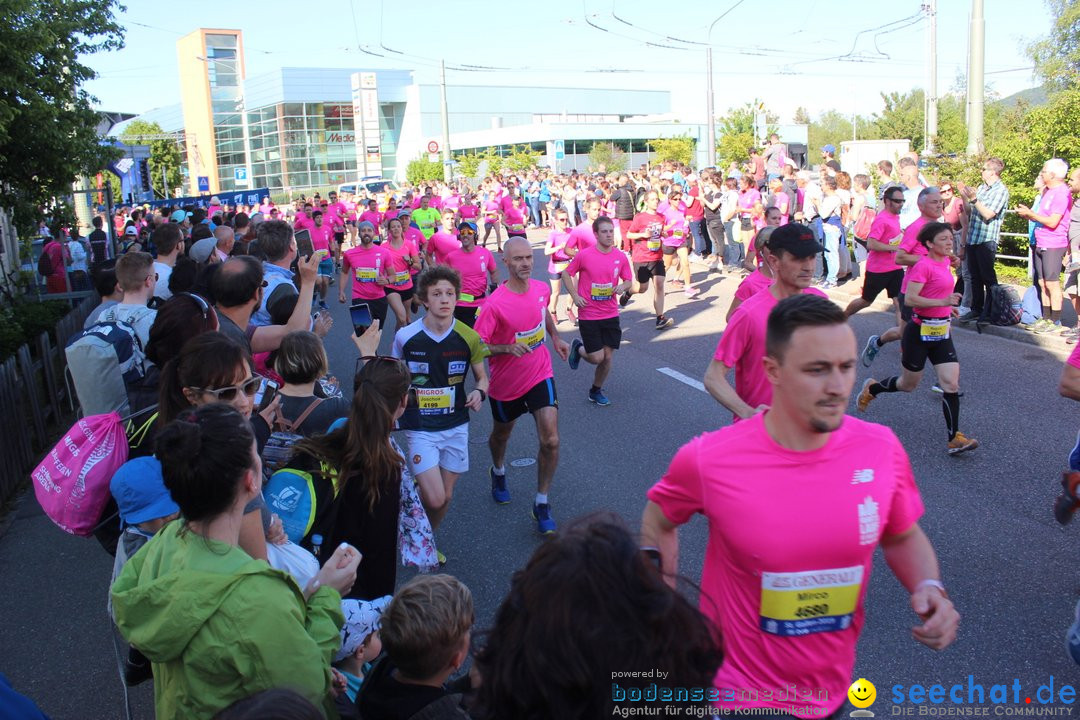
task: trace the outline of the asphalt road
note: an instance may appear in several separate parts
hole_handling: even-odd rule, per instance
[[[868,618],[859,646],[856,673],[875,683],[883,700],[893,684],[965,682],[969,674],[986,687],[1019,679],[1026,694],[1050,680],[1075,683],[1080,674],[1065,654],[1063,637],[1080,590],[1076,569],[1077,528],[1058,528],[1049,511],[1077,429],[1075,405],[1056,395],[1062,357],[1039,347],[964,331],[956,333],[963,391],[961,429],[981,442],[979,450],[960,457],[947,457],[939,397],[930,391],[931,377],[911,395],[895,394],[872,404],[868,419],[892,426],[909,452],[927,510],[922,522],[941,559],[944,579],[963,617],[959,641],[945,652],[933,653],[912,640],[909,629],[919,621],[907,606],[907,596],[878,555],[867,598]],[[693,383],[701,378],[714,349],[737,280],[713,275],[701,282],[702,296],[688,302],[680,292],[667,295],[675,327],[656,333],[648,296],[638,296],[623,314],[624,341],[605,389],[613,404],[602,409],[586,401],[592,366],[573,371],[556,361],[555,377],[560,399],[561,459],[551,496],[554,517],[560,522],[596,510],[612,510],[637,527],[648,489],[664,471],[673,453],[691,437],[729,423],[729,414]],[[25,499],[0,543],[0,671],[55,719],[121,717],[121,686],[115,672],[104,603],[112,560],[91,540],[68,536],[52,526],[31,497]],[[450,559],[445,571],[455,574],[474,591],[479,629],[488,626],[514,572],[541,542],[529,514],[536,466],[509,468],[512,504],[497,507],[490,499],[487,478],[490,413],[475,413],[470,430],[471,470],[461,478],[450,512],[438,535],[439,546]],[[355,357],[346,308],[332,303],[336,326],[326,341],[333,368],[348,392]],[[699,517],[682,529],[681,572],[693,580],[699,578],[707,526]],[[510,442],[508,460],[535,458],[536,434],[530,419],[522,418]],[[864,311],[851,321],[860,342],[891,324],[886,312]],[[878,378],[899,372],[899,350],[894,343],[880,354],[872,368]],[[152,693],[146,685],[133,692],[138,717],[152,717]],[[564,338],[574,337],[575,329],[565,321],[558,327]],[[392,319],[382,342],[386,352],[394,328]],[[857,389],[870,372],[860,367]],[[536,276],[547,268],[538,258]]]

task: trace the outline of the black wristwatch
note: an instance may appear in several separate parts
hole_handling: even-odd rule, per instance
[[[482,389],[476,387],[476,391],[480,393],[482,398],[482,402],[486,401],[488,397],[487,393]]]

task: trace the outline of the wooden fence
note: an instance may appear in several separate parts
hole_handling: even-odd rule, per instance
[[[0,506],[10,499],[22,486],[35,462],[55,441],[64,424],[72,421],[77,405],[71,385],[66,380],[66,361],[64,349],[70,338],[81,330],[85,319],[101,300],[92,293],[58,322],[53,333],[44,332],[35,340],[18,348],[15,354],[0,365],[0,488]]]

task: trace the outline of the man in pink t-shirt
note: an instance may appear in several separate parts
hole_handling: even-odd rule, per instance
[[[447,209],[443,211],[441,229],[434,233],[427,241],[426,252],[428,264],[446,264],[446,258],[449,253],[462,247],[461,241],[455,237],[455,211]],[[475,222],[471,226],[475,228]],[[422,233],[418,232],[422,238]]]
[[[701,578],[700,610],[718,626],[724,658],[714,682],[717,709],[723,714],[749,708],[764,708],[799,717],[826,717],[843,706],[852,677],[857,643],[865,620],[864,602],[876,549],[880,544],[889,567],[909,594],[917,625],[910,631],[917,641],[939,651],[954,642],[960,619],[941,582],[936,552],[917,522],[924,510],[907,454],[891,429],[845,416],[856,375],[856,340],[841,309],[825,298],[802,294],[782,299],[768,316],[768,348],[762,366],[774,390],[771,409],[747,421],[696,437],[677,452],[663,478],[650,489],[641,524],[642,550],[660,564],[665,580],[673,586],[680,573],[678,527],[699,513],[708,519],[708,537]]]
[[[849,317],[871,305],[883,289],[892,302],[897,317],[897,325],[901,324],[899,299],[905,270],[895,261],[903,236],[899,222],[899,213],[904,201],[902,189],[895,185],[887,189],[882,199],[883,207],[874,219],[866,239],[868,253],[865,268],[864,281],[861,296],[852,300],[845,310],[845,315]],[[860,356],[864,365],[869,367],[880,348],[878,335],[871,335]]]
[[[352,303],[362,302],[368,304],[372,318],[379,322],[380,327],[384,327],[388,306],[386,295],[386,287],[391,280],[392,266],[392,257],[386,249],[373,243],[376,228],[369,222],[365,221],[360,223],[358,229],[360,244],[342,253],[342,262],[339,283],[339,303],[346,303],[346,289],[352,277]]]
[[[584,208],[586,217],[582,222],[570,230],[570,235],[564,247],[564,251],[568,257],[572,258],[580,251],[590,247],[594,247],[597,243],[597,239],[592,227],[596,219],[600,217],[602,208],[600,199],[593,197],[586,201]]]
[[[614,248],[615,234],[613,220],[605,217],[595,220],[596,247],[587,248],[576,254],[562,274],[562,280],[579,312],[579,330],[581,338],[572,341],[568,362],[572,369],[577,369],[581,359],[596,366],[593,383],[588,395],[589,401],[601,406],[610,406],[610,401],[603,392],[603,384],[610,372],[614,353],[620,346],[622,333],[619,318],[618,296],[632,285],[631,263],[622,251]]]
[[[631,256],[634,266],[635,284],[620,296],[620,306],[625,307],[630,301],[631,295],[643,293],[651,286],[653,295],[653,306],[656,316],[655,329],[662,330],[671,326],[674,320],[664,314],[666,272],[661,249],[668,222],[667,218],[659,213],[659,193],[655,190],[649,190],[644,197],[645,210],[635,215],[626,233],[626,238],[631,244]]]
[[[504,463],[507,445],[517,418],[527,412],[533,415],[539,438],[537,470],[537,494],[532,508],[538,531],[544,534],[555,533],[557,523],[552,519],[548,493],[558,460],[559,448],[557,401],[550,356],[544,342],[549,334],[560,359],[568,360],[569,345],[560,338],[554,322],[547,310],[550,291],[546,283],[531,278],[533,263],[532,248],[525,238],[510,238],[504,245],[503,260],[509,272],[509,279],[488,297],[477,317],[474,329],[487,344],[491,353],[489,363],[491,374],[489,397],[494,423],[489,442],[493,464],[489,472],[493,500],[501,505],[510,502]]]
[[[489,288],[496,286],[498,278],[495,260],[489,249],[476,246],[477,234],[476,224],[463,220],[457,228],[459,240],[453,240],[459,247],[449,251],[444,258],[444,263],[457,271],[461,279],[461,289],[454,311],[455,317],[470,327],[474,327],[478,310],[483,304]],[[432,241],[438,235],[443,233],[437,233],[432,236]]]
[[[804,292],[823,296],[822,292],[810,287],[813,277],[816,254],[822,251],[822,246],[815,240],[809,227],[799,224],[791,224],[775,229],[769,237],[767,259],[774,278],[773,284],[750,298],[738,308],[725,328],[704,378],[705,387],[714,398],[732,412],[734,421],[749,418],[768,407],[772,399],[772,387],[765,375],[761,359],[765,356],[766,322],[770,312],[780,300]],[[731,368],[735,369],[735,387],[726,380]]]

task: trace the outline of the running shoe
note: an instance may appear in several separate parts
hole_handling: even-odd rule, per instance
[[[329,307],[325,301],[326,300],[319,300],[318,305],[319,309],[326,311],[328,311]]]
[[[699,288],[691,287],[687,286],[684,291],[685,296],[689,299],[696,297],[700,292]]]
[[[836,283],[825,281],[817,285],[818,289],[825,291],[836,288]]]
[[[1078,601],[1074,614],[1074,621],[1067,631],[1066,636],[1066,647],[1070,657],[1078,664],[1080,664],[1080,601]]]
[[[681,280],[669,280],[668,282],[673,289],[683,289],[684,285]]]
[[[877,342],[881,336],[875,334],[870,336],[861,354],[861,362],[864,367],[869,367],[872,363],[881,349]]]
[[[874,397],[869,390],[870,386],[877,382],[874,378],[869,378],[864,383],[857,399],[857,407],[860,412],[865,412]]]
[[[631,299],[631,295],[625,291],[619,298],[619,303],[620,307],[626,307],[629,303]]]
[[[568,364],[571,369],[576,370],[579,366],[581,358],[580,353],[583,344],[581,340],[577,338],[574,338],[571,345],[568,357]]]
[[[493,466],[489,468],[489,475],[491,482],[491,491],[493,499],[497,504],[505,504],[509,503],[511,498],[508,488],[505,474],[501,475],[495,474]]]
[[[447,558],[442,552],[437,550],[436,552],[438,564],[441,566],[447,564]]]
[[[532,517],[536,520],[538,532],[542,534],[554,534],[556,530],[556,523],[551,517],[551,513],[550,504],[546,503],[540,504],[533,504]]]
[[[980,314],[970,311],[967,312],[961,315],[957,318],[958,322],[965,323],[979,320]]]
[[[961,432],[957,432],[954,438],[948,444],[948,454],[955,455],[977,448],[979,444],[977,440],[964,436]]]
[[[588,396],[589,401],[599,406],[604,407],[609,406],[611,403],[601,389],[593,392],[591,389]]]
[[[1049,334],[1047,335],[1059,334],[1064,330],[1060,323],[1055,323],[1046,319],[1039,321],[1045,323],[1040,326],[1037,324],[1033,331],[1036,334]]]
[[[660,330],[665,329],[673,325],[674,322],[673,319],[664,315],[662,315],[657,317],[655,325],[656,330]]]
[[[1042,331],[1042,329],[1053,324],[1048,318],[1041,318],[1030,324],[1023,327],[1028,330],[1037,333]]]

